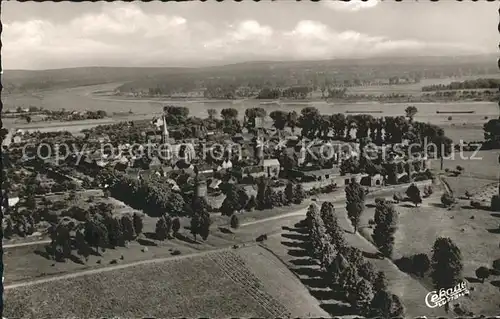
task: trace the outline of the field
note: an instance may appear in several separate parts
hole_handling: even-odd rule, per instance
[[[278,317],[288,314],[297,316],[314,311],[314,306],[309,306],[301,312],[300,301],[308,306],[309,300],[300,300],[300,285],[284,267],[275,267],[271,257],[260,258],[261,264],[256,271],[240,257],[239,252],[227,251],[220,251],[196,256],[187,256],[161,262],[153,263],[73,278],[11,289],[5,290],[5,317],[31,317],[35,318],[116,316],[125,317],[211,317],[215,318],[244,317]],[[279,284],[283,290],[269,288],[269,283],[263,284],[260,278],[268,279],[279,272]],[[289,309],[280,303],[281,299],[289,305],[296,303]],[[320,310],[316,310],[313,316],[324,315]],[[273,296],[278,291],[284,292],[279,296]],[[257,252],[258,248],[253,248],[252,252]]]
[[[309,289],[310,293],[320,301],[322,308],[333,316],[355,316],[355,312],[345,300],[345,292],[328,288],[320,278],[319,266],[311,262],[304,248],[304,241],[308,238],[305,234],[306,230],[297,227],[296,223],[292,221],[283,225],[284,234],[274,236],[264,244],[279,257],[301,280],[304,285]],[[405,305],[407,318],[425,315],[444,315],[443,309],[430,309],[425,306],[424,299],[429,290],[417,280],[402,272],[388,259],[377,259],[369,258],[376,270],[385,272],[389,283],[389,290],[399,296]],[[343,206],[335,208],[339,224],[345,231],[344,235],[349,245],[357,248],[365,253],[372,254],[377,251],[373,244],[357,233],[353,234],[351,226]],[[367,225],[368,220],[362,221],[361,225]]]
[[[455,301],[465,305],[466,309],[475,313],[487,315],[494,313],[498,310],[498,300],[500,300],[500,294],[498,277],[492,277],[483,284],[477,282],[474,271],[481,266],[491,267],[493,260],[500,258],[499,245],[500,238],[499,232],[495,231],[500,221],[497,214],[482,210],[469,209],[468,202],[463,201],[456,208],[449,210],[442,208],[439,200],[440,194],[435,194],[418,208],[412,207],[408,204],[400,204],[396,206],[399,216],[399,225],[395,236],[394,259],[419,253],[427,253],[430,257],[432,246],[436,238],[440,236],[449,237],[461,249],[464,266],[463,274],[473,288],[470,297]],[[361,225],[368,225],[368,220],[374,218],[374,208],[367,208],[362,217]],[[418,280],[428,289],[432,291],[432,284],[428,278]],[[363,227],[363,232],[367,238],[371,237],[372,229]]]
[[[443,163],[443,169],[455,170],[458,165],[464,168],[463,177],[475,177],[481,179],[486,179],[492,181],[498,181],[498,173],[500,170],[500,165],[498,161],[499,151],[497,150],[487,150],[483,151],[480,151],[475,154],[474,152],[463,152],[461,155],[459,151],[452,152]],[[433,162],[434,167],[438,169],[440,165],[439,161]]]

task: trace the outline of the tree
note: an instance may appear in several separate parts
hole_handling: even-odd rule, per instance
[[[285,127],[287,123],[287,119],[288,113],[278,110],[270,113],[270,116],[274,123],[275,124],[273,124],[276,129],[281,131],[284,130]]]
[[[331,264],[334,260],[338,252],[333,244],[327,241],[325,241],[325,243],[322,248],[321,257],[321,266],[323,270],[327,270],[330,266]]]
[[[360,279],[357,274],[356,270],[353,266],[349,266],[340,274],[339,283],[342,289],[346,292],[348,296],[354,293],[358,282]]]
[[[226,108],[221,110],[221,115],[224,120],[236,120],[238,116],[238,112],[236,109],[232,108]]]
[[[124,214],[121,219],[121,221],[124,237],[125,240],[130,241],[136,238],[136,234],[132,218],[129,214]]]
[[[285,196],[286,200],[285,204],[288,205],[294,202],[294,191],[293,184],[290,180],[286,185],[285,190]]]
[[[359,183],[357,183],[355,179],[352,179],[350,183],[345,187],[346,197],[346,203],[347,213],[350,220],[354,228],[354,232],[356,232],[359,225],[361,215],[364,209],[366,193]]]
[[[290,112],[289,112],[287,116],[287,124],[291,129],[293,134],[295,133],[295,129],[298,125],[298,114],[294,111]]]
[[[172,220],[172,230],[174,237],[177,236],[178,233],[180,229],[181,225],[180,226],[180,221],[178,217],[177,217]]]
[[[217,111],[214,109],[209,109],[207,110],[208,116],[208,118],[211,120],[213,120],[217,114]]]
[[[409,106],[405,109],[406,117],[408,118],[410,122],[413,122],[413,119],[416,114],[417,114],[418,110],[415,106]]]
[[[376,275],[375,270],[372,263],[368,261],[364,261],[358,268],[358,275],[363,278],[369,281],[373,281]]]
[[[190,224],[190,228],[191,234],[193,235],[195,242],[196,240],[196,238],[199,233],[200,229],[200,214],[196,212],[194,212],[191,218]]]
[[[422,203],[422,199],[421,196],[420,191],[416,185],[412,183],[408,188],[406,191],[406,194],[410,200],[410,201],[414,203],[416,208],[418,205],[418,204]]]
[[[143,216],[137,212],[136,211],[133,215],[133,222],[134,228],[136,235],[138,235],[142,233],[143,227]]]
[[[350,298],[349,298],[353,306],[358,312],[364,316],[368,316],[370,312],[370,306],[374,295],[371,283],[367,279],[362,278],[357,284],[352,294],[349,294]]]
[[[226,196],[220,208],[220,210],[223,216],[231,216],[235,211],[239,211],[243,209],[246,205],[249,199],[244,189],[238,186],[232,184],[228,184],[227,189],[225,192]]]
[[[463,265],[461,252],[459,248],[452,242],[450,238],[440,237],[436,239],[432,250],[433,254],[431,264],[432,269],[431,276],[436,289],[445,289],[452,288],[462,281],[462,277]]]
[[[168,236],[167,231],[167,227],[166,222],[164,217],[163,216],[159,218],[158,219],[156,225],[155,231],[156,237],[159,240],[163,240],[167,239]]]
[[[294,194],[294,203],[297,204],[301,204],[305,198],[306,196],[305,192],[302,186],[302,184],[298,183],[296,186]]]
[[[375,244],[382,254],[387,257],[391,257],[393,249],[394,243],[394,234],[397,228],[398,216],[397,212],[395,210],[394,206],[384,201],[377,203],[376,208],[374,219],[375,219],[375,226],[372,237]]]
[[[419,253],[421,254],[417,254],[412,257],[413,271],[422,278],[424,275],[430,268],[431,263],[429,258],[427,254],[423,253]]]
[[[124,234],[121,222],[119,218],[114,217],[110,219],[111,223],[111,229],[108,230],[109,241],[112,246],[114,247],[119,246],[123,246],[125,242]]]
[[[482,283],[484,283],[484,280],[488,278],[490,274],[489,268],[482,266],[478,268],[477,268],[475,272],[476,273],[476,277],[481,280]]]
[[[393,318],[394,317],[404,317],[404,307],[399,297],[384,290],[375,293],[370,306],[372,312],[371,317]]]
[[[186,209],[186,204],[183,197],[179,193],[175,192],[171,192],[168,196],[166,203],[166,207],[165,207],[168,213],[173,216],[181,216],[185,213]]]
[[[380,291],[385,291],[387,288],[388,284],[387,279],[384,272],[383,271],[379,271],[375,276],[373,282],[373,286],[375,294],[376,293]]]
[[[233,214],[231,217],[230,224],[232,229],[233,228],[235,229],[239,228],[239,220],[237,216],[238,215]]]
[[[199,225],[199,229],[198,232],[204,241],[208,238],[209,234],[210,227],[212,223],[210,216],[210,214],[206,211],[200,213]]]

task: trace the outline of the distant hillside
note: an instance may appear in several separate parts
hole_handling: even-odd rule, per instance
[[[82,67],[80,68],[75,68],[44,70],[4,70],[2,77],[2,82],[4,89],[7,93],[28,92],[50,89],[67,88],[81,86],[130,81],[157,75],[170,75],[189,72],[189,68],[149,68],[105,67]]]
[[[146,90],[153,88],[167,88],[167,91],[187,91],[201,87],[226,85],[262,87],[268,85],[317,85],[326,79],[339,81],[350,80],[359,80],[386,79],[392,77],[407,77],[411,79],[426,77],[430,78],[466,75],[484,75],[498,72],[494,56],[447,57],[385,58],[357,59],[341,59],[318,61],[276,61],[246,62],[219,66],[196,68],[150,67],[86,67],[35,71],[21,70],[5,70],[2,77],[5,93],[25,92],[110,83],[130,82],[119,89],[124,92]]]
[[[315,61],[259,62],[250,62],[194,69],[174,77],[170,77],[160,74],[144,79],[133,81],[125,84],[118,89],[123,92],[153,92],[158,91],[164,94],[180,92],[187,92],[203,88],[211,88],[215,90],[227,91],[231,87],[242,87],[246,86],[256,90],[267,87],[311,86],[316,87],[331,84],[353,85],[357,86],[370,84],[374,81],[384,81],[389,82],[397,78],[405,78],[409,82],[418,82],[423,78],[443,78],[457,76],[480,76],[499,72],[495,62],[495,58],[490,56],[481,56],[477,57],[437,57],[356,59]]]

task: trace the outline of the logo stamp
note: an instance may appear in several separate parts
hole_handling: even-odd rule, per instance
[[[465,295],[469,295],[469,290],[465,281],[460,283],[453,288],[446,289],[442,288],[438,291],[431,291],[426,295],[425,300],[426,305],[430,308],[434,308],[443,306],[447,303]]]

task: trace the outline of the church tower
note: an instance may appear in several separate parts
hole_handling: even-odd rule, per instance
[[[169,134],[166,121],[166,117],[164,114],[163,118],[163,122],[162,137],[162,143],[164,144],[168,142],[169,138]]]

